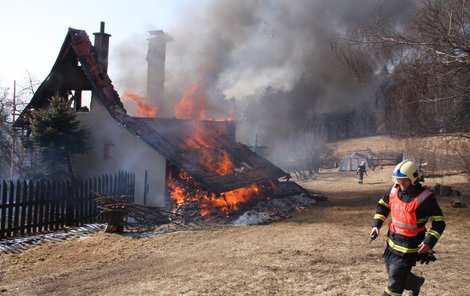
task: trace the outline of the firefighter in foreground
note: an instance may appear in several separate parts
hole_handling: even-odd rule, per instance
[[[370,233],[371,241],[379,235],[379,230],[390,214],[391,220],[388,225],[387,245],[383,256],[388,276],[388,284],[383,295],[401,295],[404,290],[411,290],[413,295],[418,295],[421,287],[424,282],[424,278],[413,274],[410,269],[418,262],[427,264],[435,259],[432,250],[441,236],[445,228],[444,216],[433,193],[425,188],[420,184],[422,180],[414,163],[408,160],[404,160],[394,168],[392,176],[396,183],[390,188],[378,202],[377,208]],[[426,232],[425,226],[429,218],[432,222],[431,228]]]

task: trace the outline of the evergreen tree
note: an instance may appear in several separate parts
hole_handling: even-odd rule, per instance
[[[50,177],[54,178],[63,176],[70,177],[74,176],[71,160],[72,154],[84,154],[88,149],[86,143],[88,132],[85,128],[81,128],[79,120],[76,117],[76,113],[68,106],[66,101],[58,97],[51,97],[49,108],[33,111],[31,121],[31,135],[30,139],[36,152],[40,158],[41,169],[36,172],[45,177]]]

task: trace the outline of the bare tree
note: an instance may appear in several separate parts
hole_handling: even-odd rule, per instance
[[[0,177],[5,178],[13,178],[22,175],[25,170],[27,156],[24,152],[23,145],[23,139],[15,131],[12,126],[13,122],[21,109],[23,109],[34,94],[35,90],[39,84],[38,80],[36,79],[28,72],[26,78],[21,83],[16,83],[11,87],[4,86],[3,81],[0,81],[0,151],[2,156],[0,159]]]
[[[386,120],[387,129],[392,134],[407,135],[468,130],[470,126],[470,47],[470,3],[464,0],[439,1],[435,0],[421,0],[411,7],[408,17],[399,21],[383,18],[379,9],[374,22],[351,30],[346,40],[337,40],[333,44],[335,51],[345,64],[352,68],[364,82],[372,72],[370,68],[379,68],[382,64],[388,71],[387,79],[382,86],[385,109],[387,113]]]
[[[0,159],[0,177],[5,178],[12,178],[18,171],[17,161],[22,155],[22,150],[19,144],[16,140],[16,136],[12,127],[12,118],[13,104],[10,93],[9,88],[0,87],[0,151],[2,156]]]

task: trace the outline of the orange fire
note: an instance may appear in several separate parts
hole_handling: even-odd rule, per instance
[[[202,78],[200,81],[192,84],[184,93],[180,101],[177,105],[175,111],[176,118],[193,120],[193,130],[190,137],[186,140],[185,145],[194,149],[199,152],[199,161],[210,170],[222,176],[228,175],[234,172],[235,166],[228,152],[215,148],[221,146],[212,139],[216,139],[221,131],[218,131],[213,128],[209,129],[200,122],[200,120],[207,120],[206,113],[206,84]],[[231,114],[229,117],[232,118]]]
[[[187,147],[195,148],[199,153],[199,161],[210,170],[222,176],[228,175],[234,173],[235,166],[229,154],[225,151],[217,150],[216,147],[220,146],[214,140],[216,137],[210,135],[210,133],[217,133],[217,131],[206,128],[203,127],[201,122],[195,121],[193,124],[192,136],[187,139],[185,143]]]
[[[192,120],[192,129],[190,135],[182,145],[182,148],[190,148],[197,153],[197,160],[209,170],[216,173],[221,176],[226,176],[234,173],[236,167],[233,160],[228,152],[221,148],[222,146],[217,141],[220,135],[228,132],[217,127],[205,125],[203,120],[207,120],[206,107],[206,85],[202,79],[200,82],[192,84],[183,94],[181,99],[177,105],[175,111],[176,118]],[[177,176],[173,176],[171,172],[168,179],[168,186],[171,198],[175,201],[175,207],[178,208],[185,204],[196,204],[201,216],[211,216],[218,212],[228,215],[239,210],[241,205],[258,200],[262,198],[267,189],[254,184],[247,187],[223,193],[219,197],[214,194],[200,189],[200,186],[187,173],[180,171]],[[224,120],[232,120],[234,116],[228,115]],[[272,189],[273,183],[268,186]]]
[[[260,196],[261,190],[257,184],[253,184],[249,186],[220,194],[222,195],[218,198],[212,197],[201,201],[201,210],[200,212],[202,216],[211,216],[217,210],[227,215],[231,213],[239,210],[239,206],[255,200]]]
[[[205,82],[202,80],[192,84],[184,91],[182,96],[175,108],[175,117],[179,119],[209,120],[217,120],[221,121],[223,120],[230,121],[234,120],[233,110],[227,110],[228,108],[224,109],[225,114],[212,115],[208,116],[206,110],[207,106],[206,91],[207,87]]]
[[[136,114],[137,116],[146,117],[155,117],[158,111],[158,107],[153,103],[132,92],[126,91],[123,96],[123,100],[128,102],[130,101],[134,103],[136,107]]]
[[[175,111],[176,118],[183,119],[197,119],[202,120],[206,119],[205,113],[206,103],[205,91],[205,86],[202,82],[200,83],[194,83],[184,92],[180,101],[177,105]]]
[[[239,211],[242,205],[262,199],[263,195],[266,191],[274,189],[274,182],[265,187],[262,187],[256,184],[252,184],[246,187],[223,193],[219,196],[209,192],[199,189],[199,185],[188,174],[181,170],[177,177],[170,174],[168,182],[168,187],[170,192],[170,196],[175,202],[175,210],[184,204],[198,202],[199,214],[205,217],[212,216],[218,212],[228,216],[235,212]]]

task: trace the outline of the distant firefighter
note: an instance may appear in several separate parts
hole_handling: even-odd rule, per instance
[[[364,161],[362,161],[360,165],[358,167],[355,173],[359,175],[359,182],[357,183],[363,184],[364,176],[364,174],[367,175],[366,168],[366,162]]]

